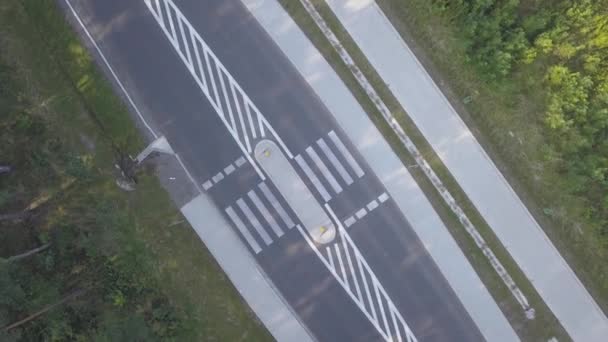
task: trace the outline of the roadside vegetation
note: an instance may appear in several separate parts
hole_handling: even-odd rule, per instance
[[[405,39],[411,43],[423,63],[444,89],[464,118],[531,209],[543,227],[604,309],[608,306],[608,2],[604,0],[508,0],[468,1],[378,0],[379,4]]]
[[[101,74],[53,0],[11,0],[0,2],[0,341],[140,341],[171,340],[263,341],[272,339],[266,330],[258,323],[194,232],[175,208],[155,177],[153,169],[131,168],[128,156],[137,154],[144,144],[125,107]],[[137,181],[135,192],[124,192],[115,183],[121,174],[115,165]]]
[[[596,70],[582,95],[575,79],[592,74],[584,69],[585,54],[604,54],[599,63],[606,66],[606,6],[588,1],[580,2],[574,10],[569,10],[565,1],[468,1],[376,0],[445,93],[561,251],[600,303],[605,306],[608,298],[608,288],[604,229],[607,229],[602,203],[608,194],[606,183],[593,183],[594,178],[588,175],[584,188],[571,186],[571,182],[585,177],[584,171],[575,173],[571,166],[589,159],[601,166],[606,160],[606,126],[597,121],[598,115],[606,114],[606,96],[598,96],[605,87],[607,73]],[[459,222],[418,169],[409,169],[522,339],[527,340],[546,340],[552,337],[567,341],[569,337],[471,203],[364,56],[337,20],[323,0],[311,0],[402,126],[453,195],[538,312],[535,320],[527,320],[504,285],[492,270],[485,257],[464,232]],[[413,165],[413,159],[400,144],[344,64],[298,1],[280,0],[283,6],[331,64],[406,165]],[[574,44],[579,55],[564,59],[551,49],[543,48],[537,42],[548,37],[554,45],[545,41],[543,46],[557,46],[560,40]],[[578,142],[591,142],[588,149],[568,150],[567,138],[579,137]],[[556,117],[569,121],[568,132],[555,128]],[[583,105],[586,114],[572,114],[571,109]],[[596,118],[584,124],[579,120]],[[583,17],[575,19],[575,13],[582,13]],[[588,130],[590,124],[596,131]],[[579,26],[588,21],[588,26]]]

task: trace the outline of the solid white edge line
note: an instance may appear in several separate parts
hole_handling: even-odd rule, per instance
[[[157,135],[153,130],[144,118],[140,111],[126,90],[122,83],[99,47],[79,16],[72,5],[69,0],[64,0],[67,5],[86,35],[89,40],[99,55],[102,59],[105,65],[110,72],[119,87],[127,99],[129,103],[136,112],[138,116],[155,139],[159,137]]]

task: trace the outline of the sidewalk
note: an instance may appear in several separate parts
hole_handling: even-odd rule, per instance
[[[477,326],[488,341],[517,341],[518,337],[469,263],[419,187],[352,95],[330,66],[283,9],[278,2],[271,0],[241,0],[266,31],[271,36],[324,103],[378,177],[406,217]]]
[[[371,0],[327,0],[329,6],[379,74],[389,86],[396,98],[407,112],[483,217],[532,283],[540,295],[573,339],[577,341],[603,341],[608,334],[608,320],[550,241],[480,145],[376,4]]]
[[[271,281],[263,274],[258,265],[242,242],[207,195],[200,194],[184,206],[181,211],[244,299],[271,334],[278,341],[313,342],[313,338],[288,304],[283,301],[279,293],[273,286]]]

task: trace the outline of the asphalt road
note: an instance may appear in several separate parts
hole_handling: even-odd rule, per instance
[[[382,339],[378,331],[303,238],[296,227],[289,227],[259,184],[265,184],[289,217],[296,221],[295,216],[269,180],[263,182],[249,163],[239,164],[243,153],[182,61],[143,1],[103,0],[72,0],[73,5],[135,102],[155,131],[165,136],[200,185],[213,185],[206,190],[219,208],[231,209],[254,240],[254,244],[246,238],[237,223],[233,226],[283,296],[319,341],[369,341]],[[404,217],[390,199],[382,201],[383,187],[341,131],[331,115],[289,62],[238,0],[175,1],[192,25],[284,141],[289,150],[305,159],[331,198],[326,201],[320,191],[313,192],[320,203],[328,203],[341,221],[353,217],[356,221],[346,229],[390,298],[419,341],[481,341],[483,337],[431,259]],[[323,141],[353,181],[349,184],[316,140]],[[353,250],[337,245],[319,249],[332,254],[338,271],[338,255],[354,254]],[[307,150],[311,146],[341,188],[338,192],[314,157]],[[330,135],[331,130],[346,147],[362,171],[362,176]],[[310,189],[317,189],[312,179],[299,167],[298,172]],[[363,285],[362,276],[352,275],[346,286],[353,291],[357,281]],[[271,213],[269,219],[256,204],[255,195]],[[374,200],[377,206],[368,206],[365,216],[356,214]],[[271,228],[268,220],[275,220],[279,233]],[[256,218],[266,233],[259,233]]]

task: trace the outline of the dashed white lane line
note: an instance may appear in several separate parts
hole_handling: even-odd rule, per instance
[[[354,215],[350,216],[343,221],[344,226],[348,228],[354,224],[359,220],[360,220],[368,214],[379,207],[380,204],[378,202],[382,203],[386,202],[389,198],[388,194],[382,193],[378,198],[373,200],[366,204],[365,208],[360,208]]]
[[[231,174],[236,171],[236,169],[242,166],[246,163],[246,159],[241,156],[233,163],[231,163],[224,168],[222,174],[222,171],[219,172],[210,179],[206,181],[202,184],[204,190],[207,191]]]
[[[235,162],[235,164],[237,167],[241,167],[241,166],[246,163],[246,161],[244,157],[242,157],[238,158]]]
[[[224,173],[227,175],[229,175],[236,170],[235,166],[233,164],[229,164],[228,166],[224,168]]]
[[[382,203],[386,202],[389,198],[388,194],[384,193],[382,194],[378,197],[378,200]]]
[[[356,222],[356,219],[355,218],[351,216],[352,217],[347,218],[344,222],[345,226],[348,227],[349,227]]]
[[[373,200],[369,203],[368,203],[366,207],[367,207],[368,211],[371,211],[375,209],[379,206],[378,202],[375,200]]]
[[[224,176],[221,172],[212,177],[213,182],[216,184],[220,182],[220,181],[224,179]]]
[[[366,217],[367,212],[365,208],[361,208],[361,209],[357,211],[355,215],[359,220],[363,218],[365,215]]]
[[[210,189],[213,185],[213,183],[209,180],[208,180],[202,184],[204,190],[206,191]]]

